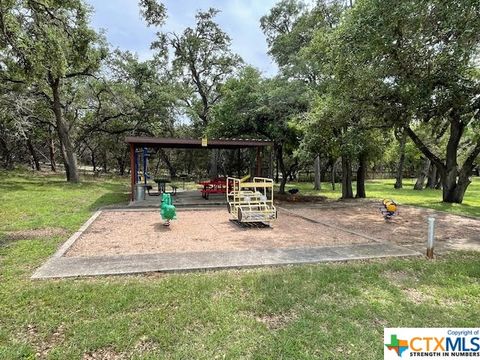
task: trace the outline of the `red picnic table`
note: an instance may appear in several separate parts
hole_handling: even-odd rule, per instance
[[[201,182],[198,184],[204,187],[201,190],[202,196],[204,199],[208,199],[210,194],[225,194],[226,192],[227,185],[226,184],[226,179],[224,178],[218,178],[214,179]]]

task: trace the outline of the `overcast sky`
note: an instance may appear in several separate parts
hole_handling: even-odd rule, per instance
[[[219,9],[221,13],[217,15],[217,21],[232,39],[232,50],[237,53],[248,63],[256,67],[266,75],[273,75],[276,71],[276,66],[267,54],[267,47],[264,36],[259,27],[259,20],[273,5],[278,0],[168,0],[163,1],[167,8],[168,16],[166,24],[161,30],[180,32],[187,26],[193,26],[195,21],[194,16],[197,10],[212,7]],[[147,28],[139,13],[138,0],[87,0],[95,10],[92,19],[92,25],[97,29],[105,29],[107,38],[110,44],[123,50],[129,50],[137,53],[141,59],[151,58],[150,44],[155,37],[156,28]]]

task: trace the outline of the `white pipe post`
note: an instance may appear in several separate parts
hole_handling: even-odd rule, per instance
[[[427,258],[432,259],[433,259],[434,244],[435,238],[435,218],[433,217],[429,217],[428,220],[428,231],[427,246],[427,250],[426,254]]]

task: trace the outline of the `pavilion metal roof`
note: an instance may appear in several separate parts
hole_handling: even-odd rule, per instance
[[[124,142],[138,146],[145,146],[153,148],[225,148],[223,149],[234,148],[263,147],[274,145],[272,141],[253,139],[207,139],[207,146],[202,146],[202,139],[172,138],[141,137],[126,137]]]

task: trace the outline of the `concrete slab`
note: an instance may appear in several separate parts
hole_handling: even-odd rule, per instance
[[[418,252],[392,244],[384,243],[377,243],[373,244],[362,244],[342,246],[277,249],[270,249],[239,251],[220,251],[152,254],[94,257],[52,257],[33,274],[32,278],[37,279],[105,275],[116,275],[155,272],[174,272],[204,270],[282,265],[303,264],[338,261],[392,257],[419,256]]]
[[[55,258],[59,258],[63,256],[68,250],[78,239],[98,217],[102,212],[103,211],[96,211],[80,228],[80,229],[67,239],[53,255],[52,257]]]

